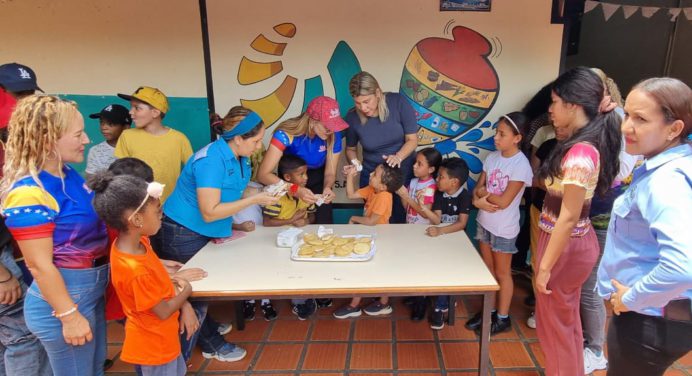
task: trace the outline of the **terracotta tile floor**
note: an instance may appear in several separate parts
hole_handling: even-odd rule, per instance
[[[311,376],[347,374],[361,376],[412,375],[467,376],[476,375],[479,347],[475,334],[463,327],[466,317],[480,308],[480,299],[475,297],[462,298],[456,312],[458,319],[455,326],[448,326],[437,332],[430,330],[427,322],[413,322],[408,319],[409,311],[400,298],[393,298],[394,314],[384,318],[362,317],[350,320],[336,320],[331,317],[331,312],[347,300],[336,300],[334,307],[321,310],[308,321],[300,321],[290,313],[289,301],[274,301],[280,317],[272,323],[264,321],[258,308],[256,320],[248,322],[245,331],[232,330],[226,337],[228,341],[240,344],[248,351],[247,357],[240,362],[228,363],[204,359],[198,349],[194,354],[188,375],[302,375]],[[514,324],[512,331],[493,337],[490,350],[491,374],[497,376],[534,376],[545,375],[542,367],[544,358],[534,330],[527,327],[525,322],[531,309],[522,304],[529,285],[523,280],[517,280],[511,312]],[[118,359],[124,335],[122,325],[113,322],[108,325],[109,346],[108,353],[116,362],[107,373],[111,375],[135,375],[132,366]],[[665,376],[692,376],[692,352],[669,369]],[[213,303],[210,311],[212,316],[222,321],[230,321],[232,317],[232,303]],[[597,371],[593,376],[605,376],[605,371]]]

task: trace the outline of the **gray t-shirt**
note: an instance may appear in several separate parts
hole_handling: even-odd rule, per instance
[[[89,150],[87,158],[87,165],[85,171],[88,174],[94,174],[99,171],[107,169],[117,158],[114,156],[115,148],[107,143],[108,142],[104,141],[94,146]]]
[[[363,164],[366,171],[373,171],[377,165],[383,163],[382,155],[390,155],[399,151],[405,141],[405,134],[417,134],[418,126],[414,110],[404,97],[397,93],[386,93],[385,99],[389,109],[389,117],[383,124],[378,117],[369,117],[365,124],[361,124],[360,118],[354,109],[350,110],[344,118],[349,125],[346,134],[347,146],[354,147],[360,142],[363,150]]]

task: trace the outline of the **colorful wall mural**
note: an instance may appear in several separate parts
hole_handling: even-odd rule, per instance
[[[348,93],[348,80],[361,68],[375,75],[384,90],[405,94],[418,113],[420,146],[438,148],[443,154],[462,156],[472,169],[472,185],[486,154],[492,147],[493,122],[502,114],[519,109],[534,92],[557,75],[563,26],[550,24],[551,0],[527,0],[495,1],[490,12],[440,12],[438,2],[414,0],[302,0],[298,2],[274,0],[206,0],[215,111],[223,115],[234,105],[242,104],[260,112],[271,130],[281,121],[302,113],[310,99],[322,94],[337,98],[343,114],[354,105]],[[165,123],[186,133],[197,149],[209,139],[204,56],[198,1],[76,0],[62,3],[45,0],[0,1],[0,12],[7,16],[0,25],[0,35],[14,35],[0,44],[0,62],[17,61],[34,67],[41,85],[48,93],[60,93],[77,100],[85,114],[118,100],[114,95],[146,84],[160,88],[176,102]],[[87,119],[87,130],[94,144],[103,141],[93,120]]]
[[[350,77],[361,70],[360,65],[354,53],[345,41],[339,41],[334,49],[327,65],[328,72],[334,85],[335,97],[339,103],[341,112],[345,114],[353,105],[353,101],[348,92],[348,84]],[[291,75],[287,75],[276,89],[271,93],[259,99],[240,99],[241,105],[253,110],[261,116],[268,127],[274,125],[286,112],[296,93],[297,79]],[[238,68],[238,82],[242,85],[250,85],[270,78],[283,71],[282,61],[260,62],[255,62],[243,55]],[[251,49],[264,54],[281,56],[288,43],[279,43],[270,40],[261,33],[250,44]],[[323,79],[318,75],[304,79],[303,105],[301,112],[306,110],[308,104],[313,98],[324,95]],[[293,38],[298,30],[293,23],[282,23],[273,27],[277,34],[287,38]]]
[[[425,37],[414,45],[405,59],[398,90],[409,102],[414,109],[419,127],[418,134],[419,147],[435,147],[444,155],[461,157],[466,161],[472,174],[467,183],[470,189],[475,185],[475,180],[482,170],[482,160],[485,153],[494,149],[492,120],[485,119],[499,96],[500,84],[498,75],[489,56],[494,53],[492,43],[484,36],[471,28],[455,25],[451,30],[451,37]],[[297,92],[297,79],[288,73],[273,92],[259,99],[240,99],[241,104],[259,113],[265,121],[268,128],[272,128],[286,112],[294,98],[302,101],[301,112],[313,98],[325,94],[322,75],[305,78],[302,99]],[[340,40],[332,52],[327,67],[335,95],[343,114],[353,107],[353,101],[348,92],[349,78],[361,70],[357,55],[345,40]],[[245,86],[266,80],[284,71],[282,61],[256,62],[243,55],[238,66],[237,82]],[[251,49],[266,55],[282,56],[287,44],[270,40],[263,34],[258,34],[250,44]],[[293,39],[298,29],[295,24],[287,22],[275,25],[273,29],[281,36]]]

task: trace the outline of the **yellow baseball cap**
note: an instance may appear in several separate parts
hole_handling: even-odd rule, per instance
[[[145,86],[140,86],[132,95],[120,94],[116,94],[121,98],[130,101],[133,99],[143,102],[155,108],[163,113],[167,113],[169,109],[168,101],[166,96],[163,92],[156,88]]]

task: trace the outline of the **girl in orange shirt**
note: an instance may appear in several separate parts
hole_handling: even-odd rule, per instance
[[[187,301],[192,291],[188,281],[177,276],[170,277],[151,247],[147,236],[155,234],[161,226],[161,208],[160,199],[164,186],[156,182],[148,183],[137,177],[126,175],[115,176],[110,172],[105,171],[97,174],[89,180],[90,187],[96,192],[93,203],[96,212],[110,226],[120,232],[111,249],[111,279],[126,316],[125,337],[121,357],[123,361],[135,364],[139,373],[146,376],[163,375],[184,375],[186,371],[179,340],[179,316],[185,328],[198,327],[196,315]],[[174,284],[179,288],[177,293]]]

